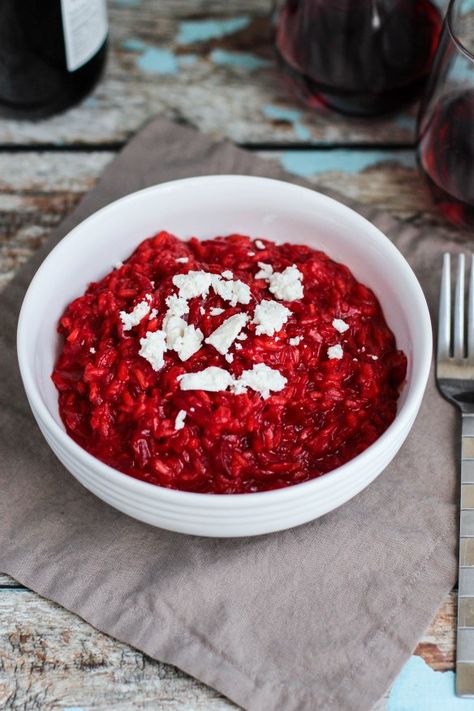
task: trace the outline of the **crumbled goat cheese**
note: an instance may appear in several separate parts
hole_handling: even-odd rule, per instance
[[[343,333],[349,329],[349,326],[344,320],[337,318],[332,321],[332,325],[339,333]]]
[[[255,252],[251,251],[250,251],[246,254],[249,254],[247,255],[251,257],[255,256]]]
[[[206,312],[205,311],[204,307],[200,306],[199,310],[201,315],[205,315]]]
[[[284,269],[283,272],[273,272],[268,279],[270,292],[278,299],[287,301],[291,301],[303,298],[302,274],[295,265],[293,265]]]
[[[166,334],[166,344],[168,349],[174,350],[182,361],[189,359],[195,353],[200,349],[204,336],[200,329],[188,324],[180,316],[172,315],[168,312],[163,322],[163,329]]]
[[[263,335],[274,336],[275,332],[279,332],[288,319],[293,314],[290,310],[281,304],[273,300],[263,300],[255,308],[253,323],[257,325],[256,330],[256,335]]]
[[[294,346],[298,346],[301,341],[303,340],[303,336],[295,336],[297,337],[290,338],[289,341],[289,345]]]
[[[229,270],[226,270],[221,273],[221,275],[222,277],[228,280],[234,279],[233,278],[233,272]]]
[[[187,412],[184,410],[180,410],[177,415],[175,421],[175,430],[180,430],[184,428],[184,422],[187,415]]]
[[[295,265],[286,268],[281,272],[274,272],[273,268],[270,264],[262,262],[257,262],[260,269],[255,275],[255,279],[263,279],[269,282],[269,291],[274,294],[277,299],[291,301],[303,298],[302,274]]]
[[[285,387],[287,380],[279,371],[271,368],[262,363],[258,363],[250,370],[243,371],[242,375],[235,380],[229,372],[219,367],[211,366],[201,371],[194,373],[187,373],[178,377],[181,390],[203,390],[211,392],[225,391],[229,386],[234,394],[243,394],[248,388],[260,393],[263,399],[268,399],[271,391],[278,392]]]
[[[189,259],[188,257],[184,256],[185,257],[180,257],[175,260],[178,263],[188,263]]]
[[[174,276],[172,280],[174,285],[179,289],[179,296],[185,299],[190,299],[197,296],[206,297],[209,291],[211,284],[211,274],[204,271],[194,271],[192,270],[185,274],[178,274]]]
[[[228,363],[232,363],[234,359],[234,355],[229,353],[225,354],[225,359]]]
[[[369,357],[373,360],[375,361],[378,360],[378,356],[374,355],[370,355]]]
[[[89,350],[89,351],[91,354],[95,354],[96,353],[96,349],[94,347],[90,347]]]
[[[147,360],[155,371],[159,371],[164,366],[164,354],[167,348],[166,343],[166,335],[163,331],[160,330],[152,332],[148,331],[144,338],[140,339],[141,348],[138,354]]]
[[[220,275],[211,274],[212,287],[216,294],[224,300],[229,302],[231,306],[235,306],[239,303],[244,304],[249,304],[251,297],[249,286],[240,280],[223,280]]]
[[[202,390],[210,392],[215,392],[224,391],[232,384],[233,380],[232,376],[228,371],[216,366],[210,366],[201,371],[193,373],[187,373],[178,377],[181,390]]]
[[[168,307],[168,312],[173,315],[182,316],[189,313],[189,306],[186,299],[173,294],[166,298],[166,304]]]
[[[262,279],[269,280],[273,272],[273,268],[270,264],[262,262],[257,262],[260,269],[255,275],[255,279]]]
[[[250,370],[245,370],[238,379],[233,382],[232,389],[235,394],[240,394],[245,392],[248,387],[255,391],[260,393],[263,399],[267,399],[270,395],[270,391],[274,391],[279,392],[286,386],[287,380],[279,371],[268,366],[262,363],[258,363]]]
[[[341,346],[342,345],[337,344],[337,345],[332,346],[327,349],[327,355],[329,359],[342,359],[343,357],[343,350]]]
[[[238,340],[242,341],[247,339],[248,338],[247,334],[243,333],[242,333],[237,336],[237,340]]]
[[[244,327],[248,320],[247,314],[238,313],[232,316],[227,319],[212,333],[205,340],[205,342],[213,346],[223,355],[227,353],[230,347],[238,336],[242,328]]]
[[[210,310],[210,315],[212,316],[216,316],[222,314],[224,311],[224,309],[217,307],[212,307]]]
[[[242,350],[242,345],[240,343],[236,343],[235,345],[235,349],[238,350]]]
[[[261,240],[257,239],[256,241],[255,239],[255,246],[258,248],[256,249],[262,250],[266,249],[265,245]]]
[[[150,305],[147,300],[142,300],[144,301],[139,302],[130,313],[124,311],[120,311],[119,315],[123,325],[123,330],[125,331],[129,330],[140,323],[145,316],[149,313],[150,309]],[[149,295],[145,295],[145,299],[148,299]]]
[[[154,308],[150,311],[149,316],[149,318],[150,320],[156,318],[156,317],[158,314],[158,312],[156,308]]]

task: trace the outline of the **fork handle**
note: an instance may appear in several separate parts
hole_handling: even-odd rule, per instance
[[[456,691],[459,696],[467,696],[474,697],[474,414],[462,413],[461,469],[460,516],[459,539],[459,567],[458,590],[456,679]]]

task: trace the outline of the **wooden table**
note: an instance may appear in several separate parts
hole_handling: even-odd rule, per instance
[[[111,49],[105,78],[92,95],[75,109],[40,124],[0,121],[0,287],[5,286],[22,263],[44,242],[49,232],[92,186],[126,140],[153,115],[162,114],[216,136],[224,136],[270,159],[280,160],[289,172],[307,177],[317,189],[335,188],[345,196],[373,204],[415,224],[438,224],[442,222],[419,176],[414,160],[414,108],[389,119],[365,121],[305,111],[283,89],[273,66],[269,26],[271,0],[133,0],[114,0],[110,3]],[[236,706],[178,670],[158,662],[102,634],[78,618],[0,574],[0,709],[93,710],[157,709],[165,711],[225,711]],[[455,595],[448,596],[414,652],[437,672],[453,669]],[[389,711],[400,711],[393,695],[388,702]],[[407,711],[425,709],[420,698]],[[380,711],[388,706],[385,699],[376,706]],[[458,231],[460,240],[468,238]],[[447,232],[454,229],[443,223]]]

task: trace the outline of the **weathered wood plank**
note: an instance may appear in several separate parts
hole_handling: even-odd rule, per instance
[[[157,709],[165,711],[228,711],[237,707],[215,692],[170,666],[156,662],[127,646],[97,631],[72,614],[26,590],[0,591],[0,708],[10,711],[23,709],[45,711],[75,707],[91,709],[95,711],[125,711],[131,708]]]
[[[19,583],[9,576],[2,573],[0,573],[0,589],[6,587],[21,587]]]
[[[8,282],[22,263],[43,244],[50,232],[75,205],[84,193],[91,189],[106,165],[113,157],[113,153],[97,152],[76,154],[46,154],[36,153],[0,154],[0,288]]]
[[[5,285],[20,265],[43,243],[50,231],[77,202],[85,191],[90,189],[113,156],[112,152],[77,153],[73,152],[31,152],[0,155],[0,286]],[[262,152],[261,156],[280,161],[285,168],[296,175],[305,177],[319,190],[337,189],[342,195],[389,211],[393,214],[420,225],[442,225],[448,235],[456,233],[458,239],[467,239],[468,235],[452,228],[441,218],[433,204],[414,163],[413,155],[408,151],[313,151]]]
[[[141,708],[188,711],[229,711],[237,707],[214,691],[174,668],[154,661],[137,651],[99,632],[76,616],[26,590],[2,590],[0,594],[0,707],[11,711],[24,708],[45,710],[69,707],[93,708],[97,711],[125,710],[131,708]],[[445,603],[415,652],[440,671],[452,668],[453,646],[453,634],[447,631],[447,625],[453,625],[454,601],[452,595]],[[433,664],[433,647],[441,650]]]
[[[431,624],[424,634],[416,648],[414,654],[423,658],[435,671],[446,671],[454,668],[455,656],[455,634],[457,602],[457,596],[455,592],[452,592],[441,606]]]
[[[305,111],[286,90],[274,65],[270,16],[272,0],[216,1],[208,3],[203,0],[159,3],[154,0],[116,0],[110,3],[110,56],[104,79],[93,94],[79,106],[62,115],[37,123],[0,120],[0,144],[106,144],[124,141],[142,125],[158,113],[183,121],[214,135],[226,136],[240,143],[268,144],[389,143],[412,142],[414,127],[414,108],[399,115],[371,121],[347,118],[321,111]]]

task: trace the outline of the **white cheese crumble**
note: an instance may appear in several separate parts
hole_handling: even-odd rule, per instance
[[[222,314],[224,311],[224,309],[217,307],[211,307],[210,311],[210,315],[212,316],[216,316]]]
[[[238,350],[242,350],[242,345],[240,343],[236,343],[235,345],[235,349]]]
[[[257,262],[260,269],[255,275],[255,279],[262,279],[269,280],[273,272],[273,268],[270,264],[262,262]]]
[[[327,355],[329,359],[342,359],[343,357],[343,350],[341,346],[342,345],[337,344],[333,346],[332,346],[327,349]]]
[[[256,241],[255,239],[255,246],[258,248],[256,249],[262,250],[266,249],[265,245],[261,240],[257,239]]]
[[[223,355],[226,354],[233,343],[248,320],[247,314],[238,313],[232,316],[227,319],[212,333],[205,340],[205,342],[213,346]]]
[[[232,363],[234,359],[234,355],[230,353],[226,353],[225,355],[225,359],[228,363]]]
[[[263,300],[255,307],[254,318],[252,323],[256,325],[256,335],[263,335],[274,336],[275,332],[279,332],[288,319],[293,314],[290,310],[281,304],[273,300]]]
[[[210,392],[217,392],[224,391],[230,387],[234,394],[243,394],[248,388],[260,393],[263,399],[267,399],[272,391],[279,392],[285,387],[287,380],[279,371],[271,368],[263,363],[258,363],[250,370],[243,371],[242,375],[235,380],[229,372],[219,367],[211,366],[199,372],[185,374],[178,377],[181,390],[204,390]]]
[[[182,361],[189,359],[195,353],[200,349],[204,336],[200,328],[196,329],[194,325],[188,325],[181,316],[169,315],[169,311],[163,322],[163,328],[166,334],[166,344],[168,349],[174,350]]]
[[[284,269],[283,272],[276,272],[272,273],[268,280],[270,292],[278,299],[286,301],[291,301],[303,298],[302,274],[295,265],[293,265]]]
[[[180,410],[177,415],[175,419],[175,430],[180,430],[184,428],[184,422],[187,415],[187,412],[184,410]]]
[[[220,296],[224,301],[228,301],[231,306],[236,306],[238,302],[245,305],[250,302],[251,296],[249,286],[240,280],[230,280],[224,281],[220,275],[211,274],[212,287],[216,294]]]
[[[201,315],[205,315],[206,312],[205,311],[204,307],[200,306],[199,310]]]
[[[251,257],[255,256],[255,252],[251,251],[250,251],[246,254],[249,254],[247,255]]]
[[[138,354],[147,360],[155,371],[159,371],[164,366],[164,354],[167,349],[166,342],[166,335],[163,331],[160,330],[152,332],[148,331],[144,338],[139,339],[141,348]]]
[[[234,279],[233,278],[233,272],[229,270],[226,270],[221,273],[222,277],[228,280]]]
[[[375,361],[378,360],[378,356],[374,355],[370,355],[369,357],[373,360]]]
[[[290,338],[289,341],[289,345],[294,346],[298,346],[301,341],[303,340],[303,336],[295,336],[297,337]]]
[[[285,387],[287,380],[279,371],[268,366],[262,363],[258,363],[250,370],[245,370],[238,379],[233,382],[232,389],[235,394],[240,394],[245,392],[248,387],[255,391],[260,393],[263,399],[267,399],[270,395],[271,391],[279,392]]]
[[[123,325],[123,330],[126,331],[138,325],[149,312],[150,310],[150,303],[146,300],[142,300],[144,301],[139,302],[130,313],[124,311],[120,311],[119,315]],[[149,295],[146,295],[144,299],[148,299]]]
[[[168,306],[169,314],[170,315],[182,316],[189,313],[189,306],[186,299],[173,294],[166,298],[166,305]]]
[[[349,329],[349,324],[347,324],[344,320],[337,318],[336,318],[332,321],[332,325],[339,333],[343,333]]]
[[[238,340],[242,341],[247,339],[249,337],[244,333],[242,333],[237,336],[237,340]]]
[[[255,275],[255,279],[263,279],[269,282],[269,290],[278,299],[287,301],[291,301],[303,298],[303,288],[302,281],[303,275],[295,265],[286,268],[281,272],[274,272],[273,268],[270,264],[262,262],[257,262],[260,269]]]
[[[149,319],[151,320],[155,318],[158,314],[158,312],[156,308],[154,308],[150,311],[149,315]]]
[[[201,371],[193,373],[187,373],[178,377],[181,390],[202,390],[210,392],[215,392],[224,391],[232,384],[233,380],[232,376],[228,371],[216,366],[210,366]]]
[[[174,260],[178,263],[188,263],[189,259],[189,258],[185,256],[183,257],[179,257]]]
[[[96,350],[93,346],[89,348],[89,352],[92,354],[95,354],[96,352]]]
[[[192,270],[185,274],[178,274],[174,276],[172,280],[174,285],[179,289],[179,297],[186,299],[190,299],[199,296],[204,297],[208,294],[211,283],[211,274],[204,271],[194,271]]]

